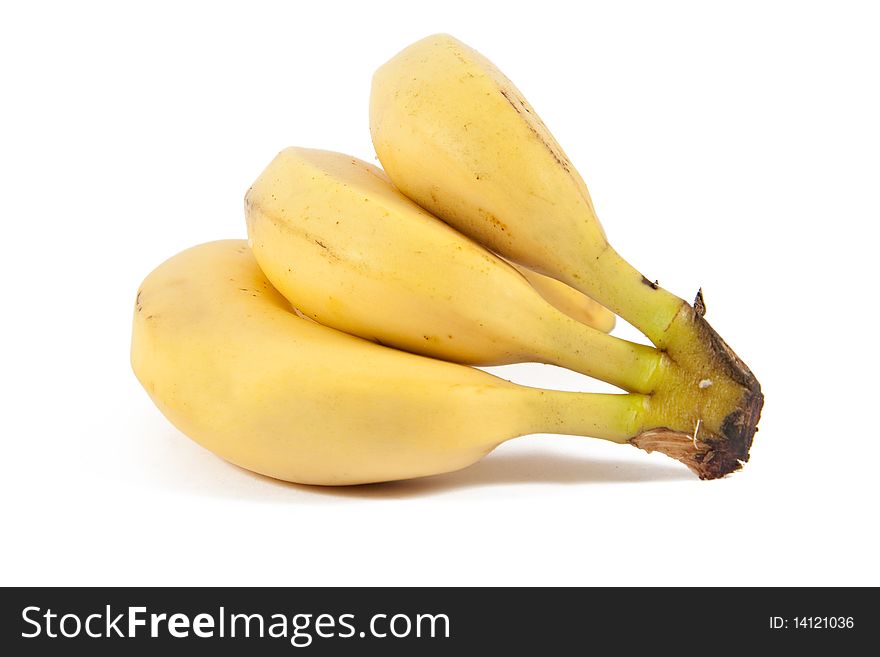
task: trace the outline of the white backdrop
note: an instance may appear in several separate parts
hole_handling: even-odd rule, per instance
[[[878,8],[869,2],[448,2],[428,3],[142,3],[29,3],[0,9],[0,204],[7,241],[2,267],[2,528],[0,584],[211,584],[298,585],[363,584],[879,584],[877,525],[876,317],[880,160]],[[703,286],[710,320],[762,380],[767,401],[750,462],[742,472],[717,482],[700,482],[675,461],[626,447],[576,437],[532,436],[509,442],[473,468],[451,475],[389,485],[337,490],[282,484],[230,466],[189,441],[160,416],[128,366],[131,311],[138,283],[160,261],[197,242],[244,235],[243,192],[278,150],[290,144],[339,150],[372,160],[366,106],[372,71],[412,41],[440,30],[451,33],[493,58],[534,104],[584,176],[611,241],[634,265],[686,299]],[[520,383],[582,390],[605,390],[602,385],[549,366],[526,365],[493,370]]]

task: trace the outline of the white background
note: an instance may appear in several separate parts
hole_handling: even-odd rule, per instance
[[[880,155],[877,5],[866,2],[519,3],[505,2],[213,3],[23,3],[0,10],[0,200],[6,244],[2,267],[2,441],[0,583],[148,585],[513,584],[878,584],[877,288]],[[414,40],[438,31],[450,32],[494,59],[535,105],[586,179],[611,242],[639,269],[689,300],[703,286],[710,320],[762,380],[767,401],[750,462],[739,475],[703,483],[674,461],[621,446],[576,437],[532,436],[510,442],[465,472],[417,481],[339,490],[283,484],[234,468],[192,443],[165,421],[139,386],[128,365],[131,310],[138,283],[160,261],[198,242],[244,235],[243,192],[278,150],[290,144],[335,149],[372,160],[366,112],[372,70]],[[550,366],[527,365],[495,370],[522,383],[582,390],[606,388]]]

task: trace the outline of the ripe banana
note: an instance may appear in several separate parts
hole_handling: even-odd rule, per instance
[[[261,474],[300,483],[333,485],[375,482],[443,473],[468,466],[511,437],[536,432],[571,433],[622,442],[641,434],[643,448],[660,447],[705,477],[711,453],[665,435],[648,399],[640,394],[605,395],[551,391],[517,386],[478,370],[384,347],[301,318],[263,275],[245,241],[229,240],[200,245],[178,254],[155,269],[142,284],[136,298],[131,357],[135,374],[159,408],[182,432],[225,459]]]
[[[485,57],[448,35],[434,35],[410,46],[382,66],[374,76],[370,107],[371,134],[379,158],[392,183],[421,206],[504,257],[577,288],[634,325],[668,356],[674,376],[658,382],[654,400],[678,409],[677,424],[691,424],[712,447],[738,461],[746,461],[763,403],[760,385],[752,373],[702,317],[703,303],[695,303],[696,308],[650,281],[628,263],[610,245],[597,218],[586,185],[538,115],[512,83]]]
[[[551,363],[576,370],[634,392],[650,392],[664,357],[655,349],[615,338],[571,318],[546,301],[515,268],[423,210],[393,187],[381,170],[356,158],[333,152],[288,147],[273,160],[248,191],[245,204],[249,239],[256,258],[269,281],[297,308],[320,323],[397,348],[458,363],[488,365],[528,361]]]

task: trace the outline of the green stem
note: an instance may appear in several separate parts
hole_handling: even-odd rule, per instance
[[[680,298],[665,290],[635,269],[609,245],[589,267],[596,273],[588,278],[587,282],[579,285],[580,288],[589,287],[588,294],[630,323],[646,336],[657,346],[663,348],[667,346],[666,331],[678,314],[685,302]]]
[[[627,391],[646,394],[652,392],[654,376],[661,364],[663,354],[653,347],[632,342],[606,334],[565,316],[561,329],[545,349],[549,363],[577,371],[619,387]]]
[[[604,439],[619,443],[626,443],[637,434],[641,427],[647,404],[647,396],[636,394],[617,394],[583,393],[545,390],[535,390],[534,400],[537,407],[531,415],[534,419],[533,426],[529,427],[529,433],[548,433],[587,436]]]

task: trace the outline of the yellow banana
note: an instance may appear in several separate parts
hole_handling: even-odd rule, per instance
[[[136,298],[131,355],[134,372],[153,400],[172,423],[197,442],[235,464],[271,477],[303,483],[335,485],[385,481],[447,472],[467,466],[510,437],[537,432],[581,434],[623,443],[641,432],[644,447],[651,448],[669,440],[662,430],[645,429],[657,425],[646,396],[635,394],[604,395],[541,390],[514,385],[479,370],[387,348],[301,318],[266,279],[244,241],[230,240],[200,245],[178,254],[155,269],[142,284]],[[678,441],[663,448],[703,476],[708,455]]]
[[[669,358],[669,377],[657,380],[653,403],[674,409],[676,432],[688,425],[716,450],[741,461],[746,461],[763,403],[760,385],[752,373],[703,318],[702,298],[694,307],[660,287],[627,263],[610,245],[595,214],[587,187],[558,143],[518,89],[485,57],[448,35],[434,35],[410,46],[382,66],[374,76],[370,107],[371,134],[379,159],[394,185],[421,206],[504,257],[559,280],[583,292],[640,329]]]
[[[556,279],[546,276],[514,262],[509,263],[518,270],[541,296],[552,305],[569,316],[600,331],[607,333],[612,331],[616,322],[616,316],[596,301],[580,292]]]
[[[249,237],[256,259],[269,280],[298,309],[323,324],[394,347],[455,362],[482,365],[537,361],[568,367],[638,393],[652,391],[652,378],[661,366],[662,354],[653,348],[617,339],[571,318],[546,301],[515,268],[423,210],[393,187],[380,169],[350,156],[324,151],[288,147],[275,158],[248,191],[245,203]]]

